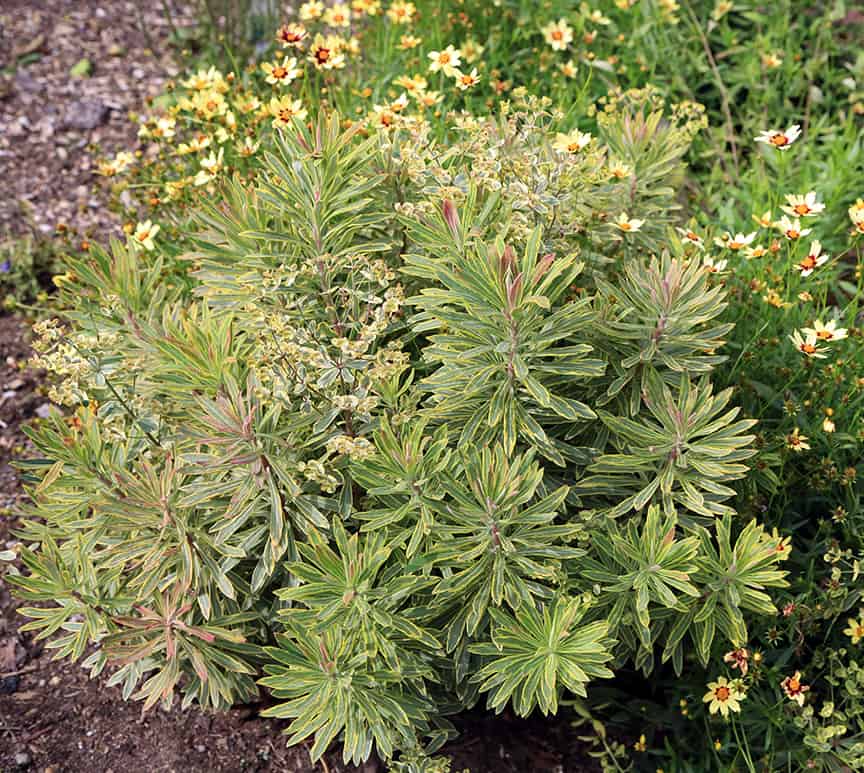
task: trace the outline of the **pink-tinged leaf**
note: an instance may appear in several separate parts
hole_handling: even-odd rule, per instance
[[[532,280],[532,284],[538,283],[546,273],[551,266],[555,259],[555,255],[552,253],[546,253],[540,260],[535,268]]]
[[[501,255],[499,268],[501,276],[506,276],[507,274],[512,272],[516,259],[515,252],[511,245],[506,245]]]
[[[454,238],[458,240],[460,233],[460,222],[458,212],[454,203],[450,199],[445,199],[442,206],[443,216]]]

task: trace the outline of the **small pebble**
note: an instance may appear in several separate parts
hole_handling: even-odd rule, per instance
[[[31,761],[30,755],[25,752],[19,752],[14,755],[14,759],[15,765],[19,768],[25,768],[29,766]]]

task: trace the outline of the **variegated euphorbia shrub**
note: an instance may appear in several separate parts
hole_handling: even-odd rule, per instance
[[[252,699],[265,687],[278,701],[268,714],[289,718],[292,743],[314,735],[313,758],[338,740],[347,759],[421,760],[453,732],[444,716],[483,699],[496,710],[555,712],[563,695],[579,695],[629,662],[647,671],[668,660],[679,670],[746,642],[749,618],[774,612],[766,589],[783,585],[784,541],[734,514],[734,482],[747,474],[754,422],[738,415],[734,393],[712,389],[712,369],[723,360],[725,291],[705,269],[699,248],[676,237],[674,191],[697,120],[684,112],[662,118],[634,97],[606,110],[601,136],[573,150],[555,141],[556,118],[541,110],[459,122],[443,143],[422,122],[366,137],[327,118],[278,131],[253,182],[235,180],[201,213],[179,264],[130,241],[70,262],[64,282],[65,319],[41,325],[37,361],[54,373],[53,397],[62,406],[31,432],[43,458],[26,463],[32,515],[20,533],[24,572],[12,578],[23,598],[39,603],[22,611],[59,656],[78,658],[149,705],[175,696],[217,708]]]

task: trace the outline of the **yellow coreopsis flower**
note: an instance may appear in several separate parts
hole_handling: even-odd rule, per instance
[[[856,645],[864,639],[864,617],[859,617],[858,621],[852,618],[847,619],[848,627],[842,632],[851,638],[851,644]]]
[[[98,168],[98,174],[105,176],[113,176],[122,173],[134,163],[134,157],[132,153],[123,151],[117,154],[114,159],[101,162]]]
[[[460,45],[460,50],[466,62],[472,64],[480,58],[484,50],[483,46],[479,44],[474,38],[469,38]]]
[[[352,8],[355,12],[369,16],[374,16],[378,15],[381,9],[381,3],[377,0],[352,0]]]
[[[767,69],[775,69],[781,66],[783,62],[783,58],[780,53],[766,52],[761,55],[761,61],[763,66]]]
[[[200,168],[194,179],[194,185],[199,186],[206,185],[217,177],[223,168],[224,149],[220,148],[217,153],[211,153],[205,158],[200,161]]]
[[[451,44],[441,51],[432,51],[427,55],[430,60],[429,68],[431,72],[442,72],[448,77],[456,77],[459,72],[458,68],[461,63],[461,52]]]
[[[627,233],[636,232],[640,230],[645,221],[638,219],[631,219],[624,211],[614,220],[614,225],[622,232]]]
[[[220,93],[226,93],[229,87],[222,73],[214,67],[210,67],[208,70],[199,69],[197,72],[182,82],[183,87],[196,91],[214,90]]]
[[[788,205],[781,206],[781,210],[791,216],[800,217],[814,216],[824,211],[825,205],[816,201],[816,191],[811,191],[803,195],[790,194],[785,196]]]
[[[822,246],[820,240],[813,240],[811,244],[807,255],[798,262],[795,267],[800,273],[802,277],[808,277],[817,268],[821,266],[828,261],[829,257],[827,254],[822,254]]]
[[[238,154],[244,157],[248,157],[254,155],[260,147],[260,142],[253,141],[251,137],[246,137],[243,143],[237,146],[237,150]]]
[[[700,249],[704,248],[704,245],[702,237],[692,230],[678,227],[676,229],[680,236],[682,241],[693,245]]]
[[[805,699],[805,693],[811,688],[807,685],[804,685],[801,681],[801,675],[800,671],[796,671],[792,677],[787,677],[782,680],[780,685],[784,692],[790,700],[796,702],[799,706],[803,706]]]
[[[319,0],[310,0],[302,4],[299,9],[299,18],[304,21],[309,21],[317,19],[321,17],[325,10],[324,3]]]
[[[227,109],[227,104],[222,93],[212,89],[209,90],[196,92],[188,102],[192,110],[201,118],[207,120],[223,115]]]
[[[740,250],[751,244],[757,236],[757,232],[752,232],[746,235],[740,232],[733,235],[727,232],[720,237],[715,237],[714,241],[717,246],[734,251]]]
[[[565,19],[562,18],[557,21],[550,21],[541,31],[546,41],[554,51],[565,51],[573,41],[573,30]]]
[[[388,8],[387,13],[388,18],[395,24],[410,24],[416,13],[416,7],[413,2],[406,2],[403,0],[394,0]]]
[[[797,218],[790,218],[785,215],[775,224],[776,228],[782,232],[785,237],[791,241],[794,241],[811,233],[812,229],[802,227],[800,220]]]
[[[275,38],[285,47],[290,47],[297,48],[301,46],[304,39],[307,37],[308,33],[304,25],[297,23],[291,23],[280,27]]]
[[[563,75],[567,78],[575,78],[578,71],[577,66],[573,59],[569,59],[568,62],[560,64],[559,69]]]
[[[150,219],[137,224],[134,232],[131,237],[136,243],[141,245],[145,250],[150,251],[155,248],[155,244],[153,240],[160,230],[160,226],[152,223]]]
[[[730,712],[739,713],[741,709],[740,700],[746,696],[737,690],[735,685],[729,682],[726,677],[721,676],[714,682],[707,683],[708,691],[703,697],[703,702],[709,704],[709,714],[721,713],[724,718],[728,718]]]
[[[460,90],[465,91],[479,83],[480,77],[476,67],[469,73],[463,73],[457,70],[456,81],[457,85]]]
[[[266,75],[266,82],[272,85],[288,85],[301,75],[301,70],[297,68],[297,60],[293,57],[284,57],[281,62],[266,62],[261,64],[261,68]]]
[[[795,330],[789,337],[798,350],[809,358],[814,358],[821,359],[826,357],[825,350],[820,347],[818,339],[813,331],[806,333],[802,336],[802,331]]]
[[[207,135],[201,134],[192,138],[189,143],[180,143],[177,148],[178,154],[183,155],[198,152],[205,149],[211,145],[211,138]]]
[[[419,74],[415,74],[414,76],[404,75],[399,76],[393,81],[394,85],[404,88],[410,95],[415,96],[419,93],[423,92],[428,86],[428,82],[425,77]]]
[[[787,150],[791,145],[801,134],[800,126],[796,124],[791,126],[784,131],[778,130],[772,130],[762,131],[755,139],[756,142],[768,144],[779,150]]]
[[[348,6],[343,4],[337,3],[326,10],[323,16],[323,22],[329,26],[337,28],[346,28],[350,26],[351,12]]]
[[[308,58],[318,69],[328,70],[344,68],[345,60],[342,50],[343,41],[339,38],[335,36],[329,36],[325,37],[318,33],[311,45]]]
[[[279,98],[273,97],[269,103],[268,110],[273,119],[272,124],[274,128],[284,128],[293,124],[294,117],[300,120],[305,120],[308,111],[304,108],[300,99],[292,99],[291,96],[286,95]]]
[[[592,139],[592,135],[587,132],[582,132],[577,129],[569,133],[557,133],[553,142],[553,148],[563,153],[576,153],[581,151],[591,143]]]
[[[422,42],[422,38],[409,34],[400,36],[399,48],[403,50],[411,50],[419,46]]]
[[[787,447],[794,452],[799,453],[805,450],[811,450],[807,437],[801,434],[799,429],[797,426],[793,431],[793,432],[786,436],[786,443]]]
[[[841,340],[847,338],[847,330],[843,328],[837,328],[837,324],[835,320],[830,320],[824,324],[818,319],[813,321],[813,328],[802,328],[802,332],[806,335],[813,334],[818,340],[827,342]]]

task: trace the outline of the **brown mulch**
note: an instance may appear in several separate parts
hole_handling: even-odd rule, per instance
[[[160,11],[162,0],[151,3],[111,0],[1,0],[0,5],[0,178],[4,182],[0,203],[0,233],[19,234],[28,229],[50,235],[60,222],[74,226],[78,231],[105,235],[116,223],[93,185],[98,156],[136,148],[136,130],[129,120],[129,112],[143,109],[146,98],[160,94],[166,80],[177,72],[164,44],[169,32],[168,22]],[[74,76],[71,71],[87,59],[91,74]]]

